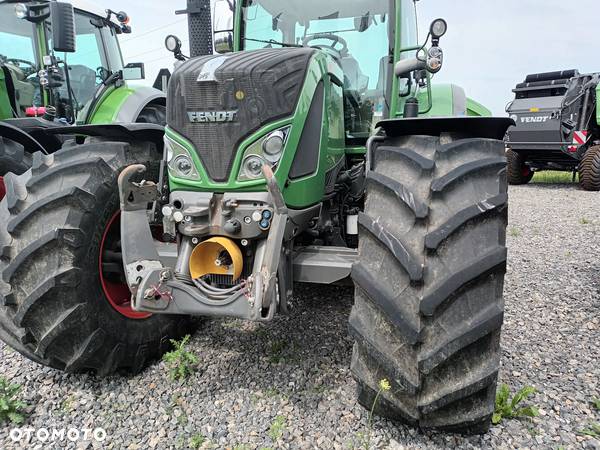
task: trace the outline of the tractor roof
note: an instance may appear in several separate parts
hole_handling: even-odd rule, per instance
[[[260,5],[272,13],[277,13],[283,11],[288,15],[299,21],[313,20],[319,18],[346,18],[363,16],[367,14],[371,15],[389,13],[390,8],[389,4],[389,0],[366,0],[360,1],[338,0],[330,0],[326,2],[322,0],[287,0],[283,2],[280,0],[260,0]]]
[[[92,1],[84,0],[69,0],[68,2],[72,4],[75,9],[96,15],[105,18],[107,14],[105,10]],[[51,0],[0,0],[0,4],[11,3],[15,4],[18,3],[47,3]],[[111,22],[115,24],[115,25],[119,25],[118,22],[111,18]]]

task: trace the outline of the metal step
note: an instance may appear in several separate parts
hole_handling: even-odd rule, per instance
[[[293,261],[294,277],[294,281],[299,282],[326,284],[330,284],[338,282],[349,277],[353,264],[358,260],[358,250],[344,247],[316,246],[309,246],[296,249]]]

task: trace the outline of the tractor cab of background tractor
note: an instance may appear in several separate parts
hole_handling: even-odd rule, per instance
[[[73,124],[78,119],[85,124],[97,100],[110,89],[121,84],[126,80],[141,80],[144,75],[143,65],[138,63],[123,67],[116,34],[131,32],[128,15],[124,12],[102,11],[86,11],[75,9],[71,3],[39,1],[20,2],[6,0],[0,3],[0,120],[42,116],[51,121],[55,120],[64,124]]]

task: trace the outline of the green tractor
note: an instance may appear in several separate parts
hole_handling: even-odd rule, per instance
[[[217,1],[213,30],[209,0],[188,0],[191,58],[182,54],[180,39],[169,35],[165,44],[181,61],[168,84],[166,128],[147,124],[90,125],[58,130],[74,136],[52,155],[34,154],[32,168],[20,176],[6,177],[7,195],[0,205],[1,287],[0,338],[32,360],[67,372],[92,371],[99,375],[138,371],[168,348],[169,339],[183,335],[194,326],[193,317],[232,317],[265,323],[292,310],[294,283],[334,284],[355,281],[355,299],[348,328],[355,341],[351,364],[360,403],[370,409],[383,378],[390,383],[375,406],[376,413],[421,427],[476,433],[487,431],[493,410],[500,359],[500,334],[503,321],[503,285],[506,266],[507,184],[504,136],[511,119],[484,117],[490,113],[456,86],[433,86],[430,78],[442,68],[443,56],[439,43],[447,28],[445,20],[435,20],[424,43],[417,40],[415,3],[411,0],[263,0]]]
[[[1,0],[0,5],[0,178],[9,172],[21,174],[30,167],[32,154],[36,151],[52,153],[61,147],[63,140],[57,135],[49,137],[42,130],[76,124],[97,124],[117,122],[149,122],[164,125],[166,120],[166,99],[164,93],[152,88],[131,86],[125,81],[140,79],[144,77],[144,65],[139,63],[123,65],[117,35],[131,32],[127,13],[101,10],[92,3],[76,0],[73,4],[42,0],[21,1]],[[5,192],[0,180],[0,196]]]

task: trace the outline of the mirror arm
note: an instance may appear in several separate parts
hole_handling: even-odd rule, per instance
[[[394,72],[396,77],[400,77],[416,70],[425,69],[427,68],[426,61],[421,60],[417,58],[410,58],[412,59],[407,59],[400,61],[395,65]]]

